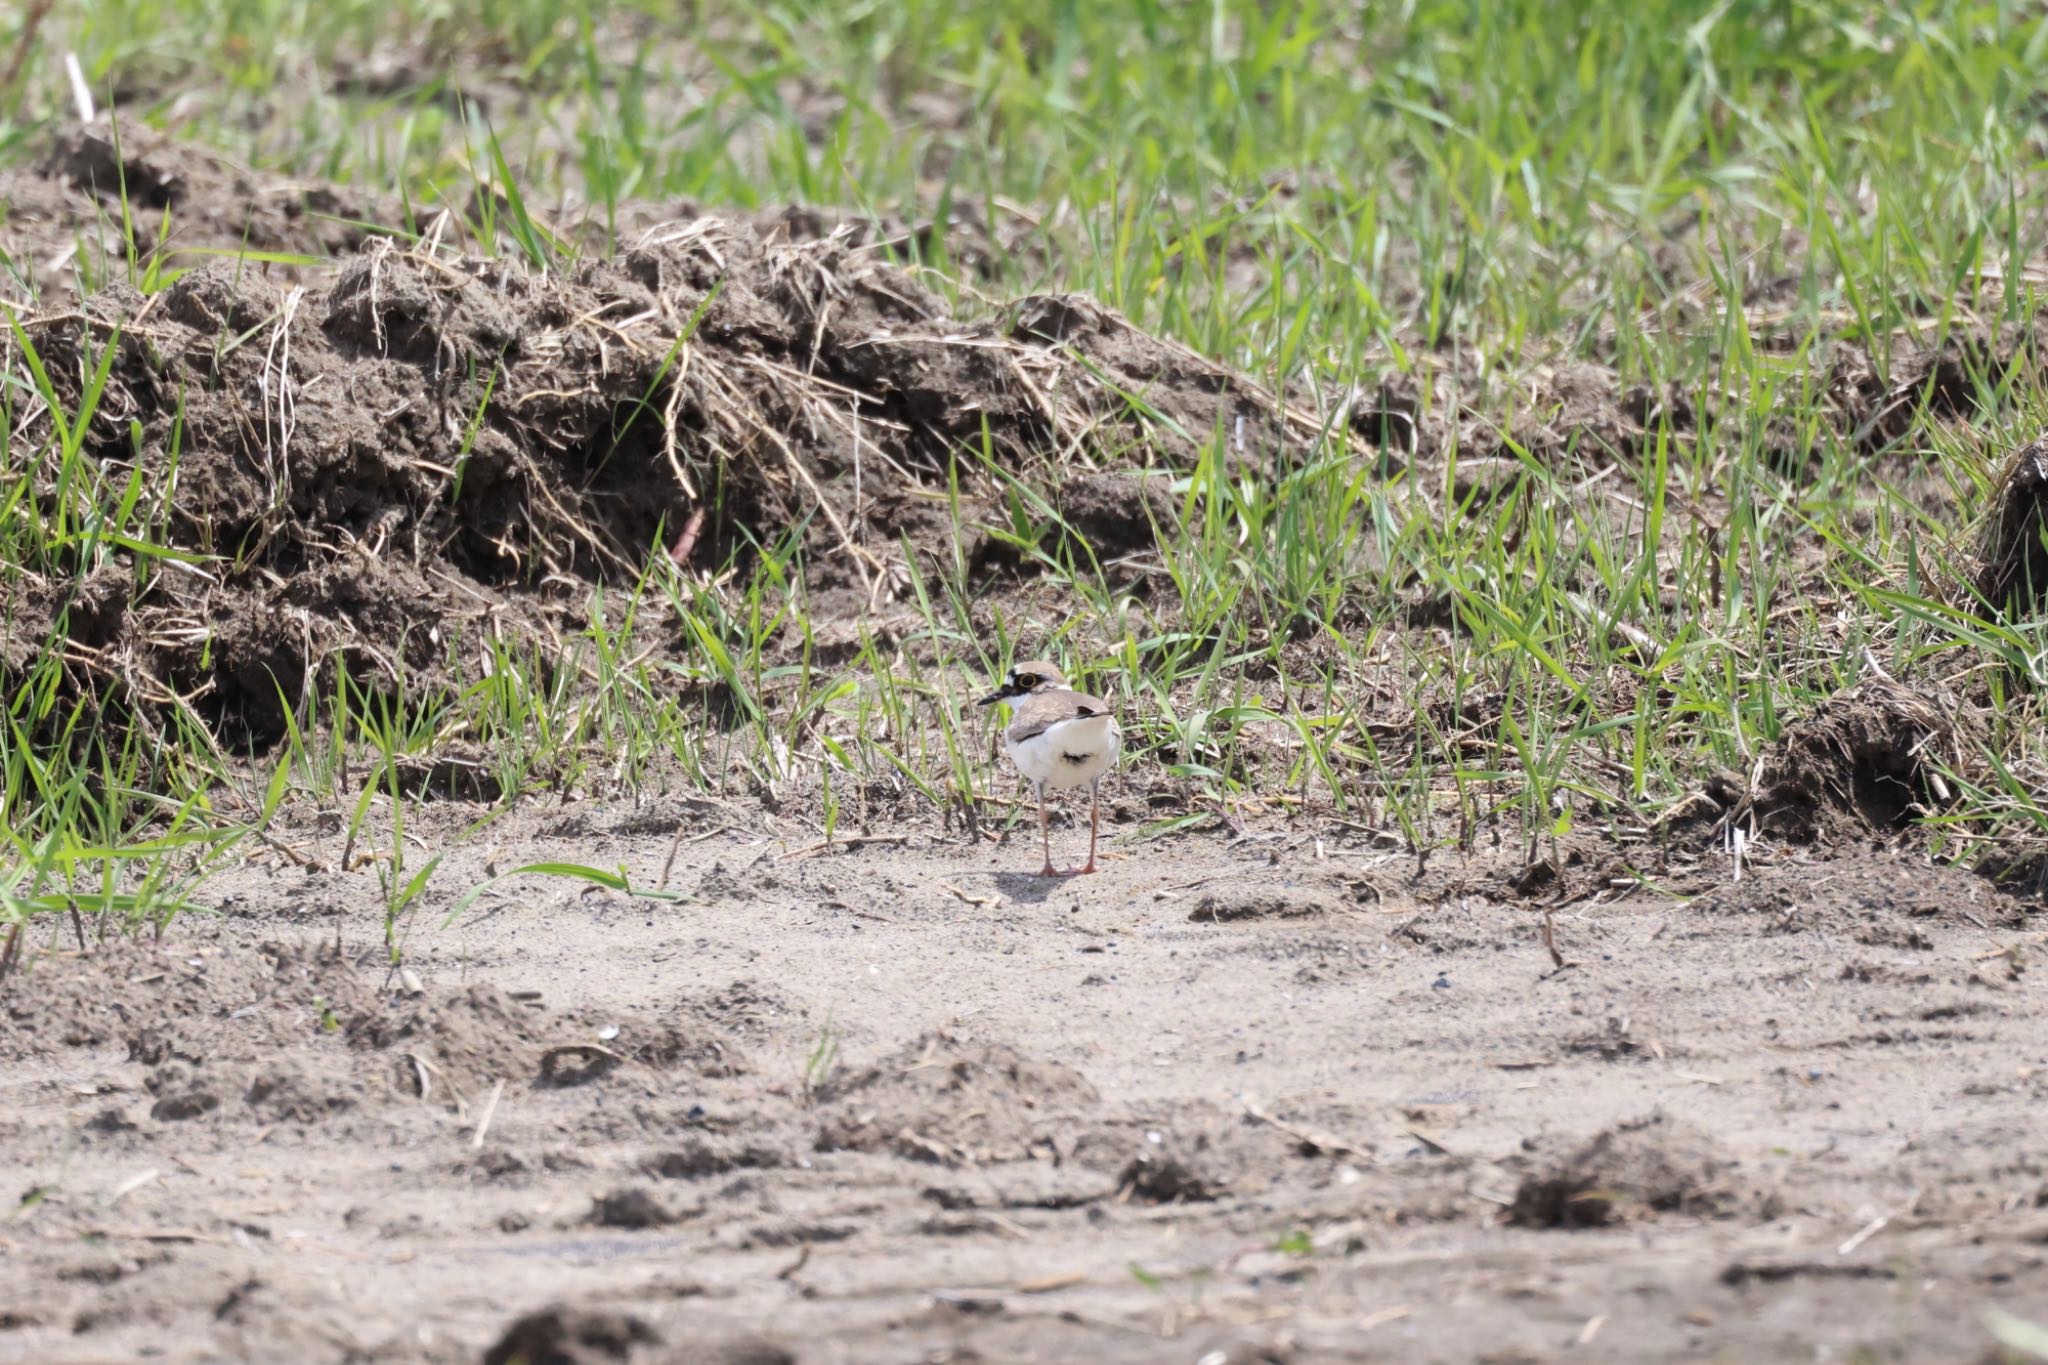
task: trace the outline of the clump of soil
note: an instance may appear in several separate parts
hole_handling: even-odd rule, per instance
[[[1975,590],[1992,611],[2020,619],[2038,616],[2048,591],[2048,545],[2044,545],[2044,533],[2048,533],[2048,441],[2034,441],[2013,454],[2000,481],[1997,503],[1984,525]]]
[[[314,1125],[355,1106],[357,1087],[348,1080],[294,1058],[281,1057],[262,1065],[251,1079],[242,1099],[248,1109],[265,1121]]]
[[[266,942],[252,952],[225,952],[189,941],[173,949],[135,939],[102,944],[88,954],[70,953],[30,959],[17,972],[0,1001],[0,1059],[16,1061],[64,1049],[126,1042],[132,1058],[156,1066],[180,1053],[204,1055],[206,1038],[223,1027],[267,1039],[298,1032],[314,1021],[318,1002],[353,999],[358,987],[348,966],[324,951]]]
[[[1928,419],[1975,416],[1981,396],[1991,396],[2016,368],[2036,363],[2040,338],[2035,324],[1960,327],[1933,345],[1921,346],[1897,357],[1890,368],[1888,384],[1864,351],[1846,348],[1836,361],[1830,384],[1830,397],[1841,412],[1839,427],[1861,450],[1874,451],[1907,438]]]
[[[755,1142],[717,1136],[707,1137],[692,1135],[679,1144],[648,1159],[642,1166],[647,1173],[669,1179],[695,1179],[744,1169],[753,1170],[776,1169],[789,1164],[789,1154],[776,1147]]]
[[[643,1186],[628,1186],[610,1192],[594,1200],[589,1220],[593,1225],[631,1230],[642,1230],[671,1226],[684,1220],[687,1215],[673,1208],[656,1193]]]
[[[23,266],[43,294],[62,293],[81,269],[89,276],[125,276],[131,242],[138,260],[161,250],[253,250],[292,256],[326,257],[354,250],[372,230],[365,224],[403,224],[403,206],[394,199],[358,189],[286,179],[237,167],[210,151],[169,138],[142,124],[101,120],[60,131],[42,157],[27,167],[0,172],[0,253]],[[252,272],[295,279],[305,267],[286,260],[249,266]]]
[[[547,1010],[484,985],[400,993],[381,967],[360,971],[329,948],[266,942],[253,951],[224,952],[188,941],[175,949],[125,940],[84,953],[33,959],[0,999],[0,1063],[41,1058],[65,1049],[126,1043],[128,1061],[144,1068],[151,1118],[173,1123],[222,1114],[309,1126],[389,1105],[476,1103],[495,1081],[536,1088],[599,1081],[621,1066],[637,1066],[713,1079],[739,1074],[739,1060],[713,1028],[684,1009],[669,1015]]]
[[[1032,376],[1042,396],[1038,412],[1062,449],[1101,446],[1104,435],[1132,434],[1133,409],[1125,394],[1137,397],[1145,412],[1144,430],[1170,458],[1190,459],[1217,437],[1227,458],[1270,464],[1273,454],[1303,448],[1323,435],[1322,423],[1242,374],[1222,367],[1173,341],[1145,333],[1115,311],[1081,293],[1027,296],[1012,306],[1007,334],[1011,342],[1081,364],[1079,370],[1101,376],[1058,404],[1043,387],[1044,379],[1066,375]]]
[[[611,1365],[645,1358],[644,1349],[659,1346],[662,1340],[650,1325],[634,1315],[615,1311],[554,1307],[527,1315],[515,1321],[484,1355],[484,1365]]]
[[[1798,842],[1892,834],[1949,805],[1953,795],[1939,770],[1959,763],[1958,736],[1966,722],[1955,699],[1931,689],[1917,689],[1879,676],[1840,691],[1791,725],[1766,754],[1746,806],[1759,832]]]
[[[1036,1060],[1005,1043],[967,1040],[934,1032],[872,1067],[823,1089],[824,1109],[815,1143],[819,1151],[890,1152],[913,1160],[972,1164],[1024,1160],[1057,1154],[1059,1137],[1071,1133],[1075,1119],[1100,1107],[1100,1095],[1081,1075],[1061,1065]]]
[[[1739,882],[1725,885],[1693,901],[1690,913],[1700,916],[1747,915],[1760,917],[1758,932],[1771,937],[1793,934],[1825,934],[1867,945],[1922,950],[1931,946],[1923,925],[1955,918],[1961,905],[1978,921],[2001,928],[2019,928],[2025,921],[2023,902],[2004,895],[1983,896],[1982,871],[1930,865],[1922,854],[1908,852],[1899,856],[1836,865],[1820,880],[1811,865],[1788,860],[1752,867]]]
[[[1646,431],[1624,408],[1615,371],[1607,367],[1589,364],[1572,364],[1540,368],[1528,378],[1525,410],[1496,441],[1494,457],[1518,464],[1517,452],[1525,452],[1540,463],[1552,467],[1572,458],[1597,463],[1636,451]],[[1483,443],[1472,448],[1485,451]]]
[[[588,1309],[559,1305],[526,1315],[514,1322],[483,1356],[484,1365],[795,1365],[796,1356],[776,1342],[757,1336],[670,1342],[650,1324],[633,1314],[607,1309]]]
[[[1626,384],[1609,365],[1574,362],[1533,366],[1512,377],[1515,397],[1506,425],[1466,410],[1455,398],[1442,413],[1418,413],[1398,402],[1360,402],[1351,419],[1363,439],[1385,446],[1417,431],[1433,433],[1439,457],[1454,434],[1461,464],[1473,464],[1472,479],[1458,493],[1484,505],[1512,488],[1524,471],[1522,456],[1548,468],[1597,467],[1617,457],[1633,457],[1662,430],[1681,441],[1693,440],[1709,421],[1744,420],[1738,395],[1694,394],[1674,385]],[[1868,454],[1899,445],[1934,420],[1971,419],[2018,368],[2039,366],[2043,327],[2038,323],[1958,327],[1937,343],[1905,350],[1883,367],[1861,346],[1845,343],[1816,347],[1812,384],[1825,398],[1818,410],[1824,429]],[[1816,453],[1814,437],[1786,412],[1768,418],[1760,435],[1773,465],[1790,478],[1800,473]]]
[[[1696,1128],[1660,1113],[1604,1130],[1583,1145],[1521,1182],[1507,1218],[1518,1225],[1542,1228],[1603,1226],[1645,1212],[1672,1212],[1701,1217],[1731,1216],[1748,1200],[1734,1176],[1737,1165],[1714,1140]]]
[[[765,1037],[787,1023],[804,1017],[809,1012],[769,985],[742,977],[717,990],[689,997],[682,1004],[679,1012],[698,1021],[719,1036]]]
[[[1100,558],[1152,549],[1161,530],[1169,532],[1175,523],[1175,504],[1162,477],[1141,472],[1124,474],[1089,472],[1065,480],[1052,500],[1061,519],[1069,529],[1081,536]]]
[[[1221,1197],[1227,1187],[1222,1182],[1196,1169],[1177,1157],[1165,1154],[1140,1153],[1121,1172],[1118,1179],[1118,1196],[1154,1204],[1209,1202]]]
[[[1332,913],[1338,909],[1338,901],[1327,892],[1318,888],[1273,881],[1246,880],[1229,882],[1205,891],[1187,917],[1193,922],[1221,922],[1270,919],[1300,919]]]
[[[474,1098],[496,1080],[559,1086],[597,1079],[621,1059],[635,1059],[657,1068],[683,1066],[703,1075],[731,1075],[733,1064],[717,1038],[662,1022],[622,1018],[615,1023],[619,1033],[601,1048],[596,1045],[600,1025],[582,1012],[561,1016],[515,1000],[494,986],[472,985],[450,996],[425,995],[393,1006],[379,1001],[360,1009],[347,1022],[343,1033],[352,1049],[379,1053],[395,1093],[442,1099]]]

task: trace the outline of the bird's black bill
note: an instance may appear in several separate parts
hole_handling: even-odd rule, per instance
[[[1001,690],[982,698],[976,704],[983,707],[989,706],[1008,699],[1016,695],[1012,690]]]

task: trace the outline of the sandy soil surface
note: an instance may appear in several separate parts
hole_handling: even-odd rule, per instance
[[[675,846],[671,904],[539,880],[505,882],[457,926],[415,925],[404,977],[385,967],[370,873],[249,868],[222,883],[219,917],[183,920],[160,942],[41,952],[0,1008],[0,1176],[15,1206],[0,1231],[0,1360],[300,1360],[507,1360],[1079,1361],[1991,1359],[1985,1308],[2048,1316],[2048,1167],[2037,1118],[2048,1091],[2048,1019],[2037,980],[2042,922],[1974,876],[1880,855],[1762,867],[1689,900],[1608,891],[1555,912],[1561,971],[1542,947],[1540,915],[1495,893],[1501,870],[1478,858],[1415,864],[1342,827],[1302,821],[1130,846],[1091,879],[1040,881],[1027,823],[1004,845],[909,826],[829,851],[758,811],[678,801],[524,813],[450,873],[481,881],[486,857],[623,862],[650,883]],[[305,830],[292,846],[331,865],[340,839]]]

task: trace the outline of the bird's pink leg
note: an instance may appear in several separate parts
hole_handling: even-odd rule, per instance
[[[1050,852],[1049,827],[1043,786],[1041,784],[1038,789],[1040,823],[1044,852],[1044,864],[1039,875],[1049,877],[1059,875],[1053,865]]]
[[[1078,871],[1083,874],[1092,874],[1097,871],[1096,852],[1099,829],[1099,777],[1091,783],[1091,826],[1089,852],[1087,863]]]

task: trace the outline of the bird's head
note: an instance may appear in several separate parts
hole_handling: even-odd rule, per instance
[[[1023,661],[1013,665],[996,691],[978,701],[978,705],[986,706],[1038,692],[1068,690],[1068,683],[1056,665],[1043,661]]]

